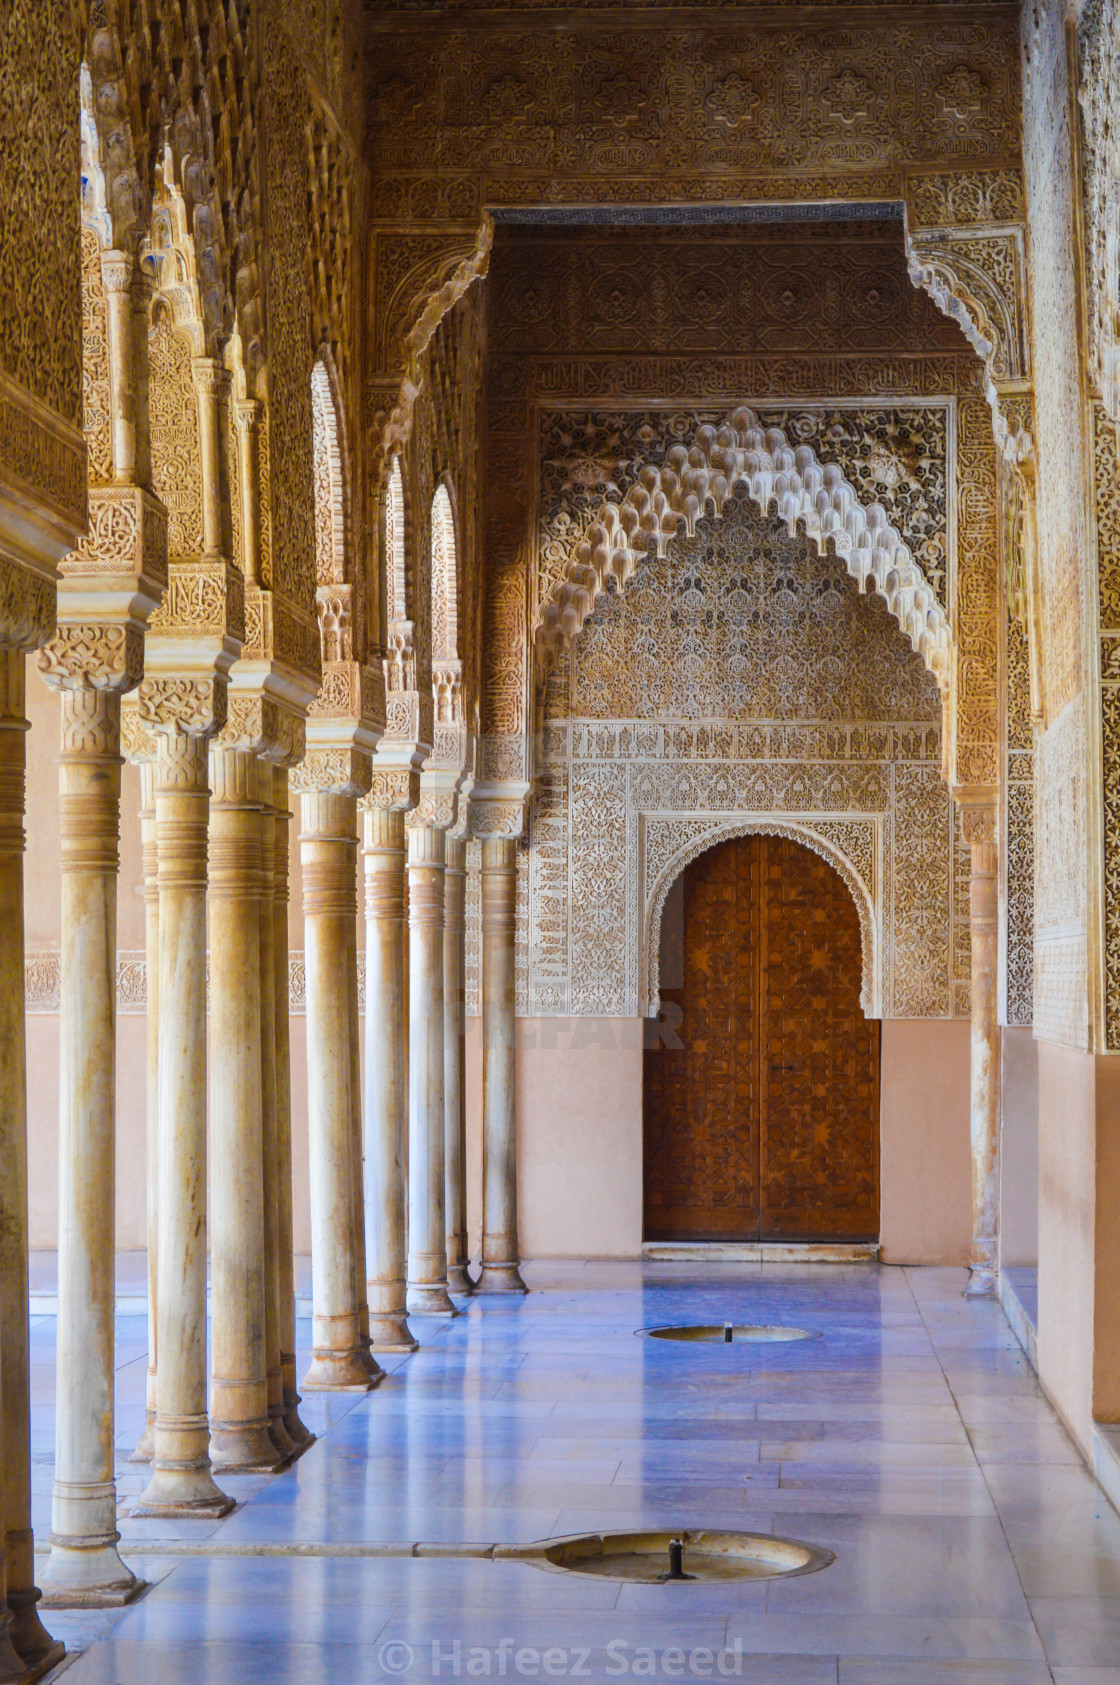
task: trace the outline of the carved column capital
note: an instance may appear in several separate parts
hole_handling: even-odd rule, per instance
[[[240,690],[229,687],[227,694],[226,720],[218,735],[222,744],[232,748],[248,750],[280,765],[293,766],[303,758],[306,748],[304,720],[293,708],[286,707],[277,697],[257,691]]]
[[[375,755],[370,789],[358,805],[365,813],[378,811],[404,813],[415,807],[419,799],[420,775],[415,769],[404,768],[388,770],[378,768],[378,759]]]
[[[47,683],[60,691],[89,690],[121,693],[135,689],[143,677],[143,632],[131,624],[63,624],[39,653],[38,666]]]
[[[960,817],[962,841],[967,844],[996,844],[998,827],[998,790],[988,786],[956,786],[953,791]]]
[[[41,647],[52,635],[56,622],[56,587],[54,581],[24,565],[14,557],[0,550],[0,647],[28,651]]]
[[[227,705],[227,687],[223,678],[214,676],[199,678],[148,677],[143,680],[137,690],[137,709],[141,724],[162,735],[186,735],[204,742],[225,724]]]
[[[290,771],[291,787],[301,794],[332,793],[354,797],[364,795],[370,787],[371,764],[368,752],[351,747],[318,747],[309,744],[303,760]]]
[[[531,788],[526,782],[511,783],[503,785],[490,783],[477,785],[472,792],[470,811],[470,832],[476,838],[504,837],[519,838],[524,832],[527,803]]]

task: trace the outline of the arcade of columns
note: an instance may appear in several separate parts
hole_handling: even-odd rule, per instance
[[[1001,565],[1030,641],[1036,728],[1059,741],[1063,710],[1078,692],[1070,583],[1056,554],[1063,496],[1083,468],[1061,457],[1061,357],[1031,357],[1025,216],[1081,92],[1091,161],[1093,104],[1065,75],[1066,34],[1042,5],[1025,22],[1029,156],[1025,200],[1020,158],[1019,17],[1008,5],[933,30],[917,6],[857,42],[817,24],[740,26],[690,43],[696,61],[666,83],[664,57],[679,50],[639,30],[609,87],[577,62],[596,43],[525,26],[516,43],[373,7],[374,30],[395,30],[390,75],[376,35],[366,88],[360,16],[192,4],[93,7],[75,34],[68,5],[17,6],[0,65],[19,142],[5,133],[1,185],[10,211],[0,235],[0,1406],[4,1551],[0,1556],[0,1679],[20,1679],[58,1655],[36,1612],[30,1509],[22,890],[25,660],[36,660],[60,699],[62,1113],[57,1448],[47,1605],[128,1601],[140,1588],[118,1556],[112,1471],[115,912],[122,756],[141,765],[148,948],[149,1415],[137,1452],[152,1476],[135,1513],[152,1517],[222,1516],[221,1473],[282,1467],[308,1444],[297,1389],[368,1391],[378,1383],[374,1352],[413,1349],[407,1311],[452,1315],[466,1289],[462,1032],[464,857],[470,834],[482,847],[484,1291],[518,1292],[514,1119],[516,861],[531,786],[534,698],[556,647],[575,636],[608,577],[624,585],[639,542],[656,546],[706,512],[736,476],[763,480],[765,502],[813,526],[878,590],[935,673],[945,702],[946,768],[971,852],[973,1291],[992,1292],[997,1272],[999,701],[996,650]],[[778,198],[902,203],[914,283],[964,327],[981,360],[1000,462],[1003,554],[962,555],[947,615],[912,562],[777,449],[730,437],[646,478],[626,505],[580,537],[544,601],[529,578],[530,555],[502,552],[502,487],[492,501],[482,585],[482,306],[493,218],[559,201],[584,207]],[[1112,877],[1051,821],[1069,791],[1068,763],[1040,790],[1040,882],[1079,872],[1091,907],[1103,906],[1104,959],[1036,966],[1036,1017],[1057,1043],[1114,1048]],[[288,1043],[288,827],[298,812],[306,945],[314,1354],[296,1377]],[[727,55],[795,59],[813,87],[778,172],[747,165],[749,139],[777,76],[723,72]],[[1118,404],[1100,305],[1076,404],[1093,402],[1099,494]],[[366,1070],[359,1069],[357,992],[358,859],[366,889]],[[549,101],[602,87],[561,148]],[[1087,736],[1111,777],[1114,689]],[[1064,236],[1040,225],[1035,267],[1052,266]],[[1096,37],[1078,40],[1083,64],[1116,76]],[[211,1260],[212,1364],[206,1376],[207,1259]]]

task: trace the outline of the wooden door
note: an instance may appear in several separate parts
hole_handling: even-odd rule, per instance
[[[663,1017],[677,1029],[645,1053],[645,1234],[649,1240],[870,1240],[878,1236],[879,1025],[864,1018],[859,1002],[862,960],[859,918],[851,894],[838,874],[818,854],[788,839],[761,835],[730,840],[711,849],[686,869],[683,886],[683,980],[678,988],[662,988]]]

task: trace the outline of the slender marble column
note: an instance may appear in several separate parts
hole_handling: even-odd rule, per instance
[[[449,1290],[463,1295],[474,1291],[474,1283],[468,1272],[469,1254],[466,1219],[465,1066],[464,964],[466,861],[466,839],[448,836],[446,844],[444,947],[444,1003],[445,1211]]]
[[[197,737],[174,731],[160,737],[155,782],[159,894],[159,1233],[158,1294],[160,1323],[155,1444],[150,1481],[133,1512],[135,1516],[223,1516],[234,1506],[211,1479],[206,1389],[206,925],[208,787],[206,742]]]
[[[444,1202],[444,957],[443,950],[445,831],[435,825],[409,824],[407,829],[409,890],[409,1100],[407,1308],[411,1312],[448,1315],[457,1314],[448,1292]]]
[[[115,1183],[115,1058],[116,928],[120,785],[120,691],[82,688],[61,690],[60,783],[61,879],[61,1031],[58,1289],[55,1452],[50,1556],[43,1574],[44,1602],[54,1606],[109,1607],[129,1603],[144,1587],[118,1557],[114,1452]]]
[[[260,1035],[262,1128],[264,1252],[264,1351],[269,1434],[276,1451],[285,1460],[291,1459],[296,1447],[285,1426],[280,1333],[280,1214],[277,1107],[277,1071],[275,924],[274,899],[276,809],[272,806],[274,773],[271,763],[262,760],[259,767],[260,798],[259,833],[261,868],[259,939],[261,1030]]]
[[[148,761],[141,763],[141,825],[143,888],[145,907],[146,1003],[146,1223],[148,1306],[147,1312],[148,1358],[146,1373],[146,1417],[143,1433],[129,1460],[140,1464],[152,1461],[156,1408],[158,1293],[158,1034],[159,908],[154,785],[154,765]]]
[[[257,756],[253,751],[216,742],[211,745],[209,916],[211,976],[211,1074],[210,1078],[212,1370],[211,1378],[210,1455],[215,1471],[273,1472],[282,1464],[269,1432],[265,1352],[265,1242],[263,1161],[260,948],[261,894],[261,821]]]
[[[365,1088],[366,1124],[365,1192],[368,1251],[368,1296],[373,1350],[414,1351],[418,1344],[406,1320],[406,1120],[407,1112],[404,876],[406,858],[404,812],[371,805],[363,810],[363,855],[365,878],[366,939]]]
[[[367,1391],[376,1383],[367,1365],[367,1352],[362,1343],[355,1271],[356,1251],[353,1215],[354,1165],[351,1092],[349,963],[355,952],[348,933],[356,921],[356,807],[354,797],[331,792],[310,792],[302,794],[301,858],[304,890],[313,1302],[312,1362],[302,1383],[305,1390]]]
[[[372,1375],[379,1377],[383,1373],[373,1357],[367,1287],[367,1253],[364,1190],[365,1159],[361,1077],[361,1053],[357,955],[357,916],[350,927],[350,951],[347,956],[349,1006],[348,1017],[348,1046],[350,1061],[352,1180],[351,1208],[353,1227],[354,1290],[358,1305],[360,1337],[365,1361]]]
[[[287,769],[273,767],[272,800],[274,811],[273,929],[275,1040],[277,1213],[278,1249],[277,1265],[280,1357],[284,1407],[284,1428],[299,1453],[316,1439],[300,1418],[295,1356],[295,1298],[292,1157],[288,903],[289,899],[289,831],[290,817]]]
[[[26,1085],[23,882],[25,746],[25,657],[22,651],[0,645],[0,1329],[2,1333],[2,1365],[0,1369],[0,1451],[8,1636],[23,1664],[44,1671],[63,1658],[64,1646],[51,1638],[38,1618],[31,1522]],[[5,1621],[0,1617],[0,1664],[6,1653]]]
[[[514,945],[516,890],[516,840],[508,837],[485,837],[482,842],[481,906],[482,917],[483,1144],[483,1253],[478,1292],[526,1292],[519,1268],[516,1187],[515,1015]]]
[[[973,1229],[968,1296],[990,1296],[998,1291],[999,1255],[999,1131],[1000,1127],[999,1080],[999,1036],[997,1006],[998,934],[998,862],[994,808],[963,809],[963,834],[971,849],[970,912],[971,968],[971,1120]]]

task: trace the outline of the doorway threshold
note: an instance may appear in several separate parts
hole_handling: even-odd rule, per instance
[[[789,1264],[844,1264],[878,1262],[880,1243],[827,1243],[673,1242],[644,1242],[642,1249],[642,1258],[652,1261],[677,1262]]]

